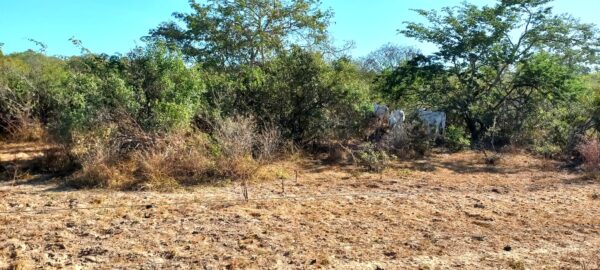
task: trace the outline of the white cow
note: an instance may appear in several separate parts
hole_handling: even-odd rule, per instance
[[[418,109],[418,116],[423,122],[427,127],[428,133],[431,133],[431,127],[433,126],[435,129],[435,134],[438,135],[445,133],[446,121],[446,114],[443,112],[439,112],[429,111],[425,109]]]
[[[405,114],[403,110],[396,109],[390,113],[388,120],[388,123],[391,128],[401,127],[403,124],[405,120]]]
[[[382,119],[386,117],[389,111],[389,109],[386,105],[374,104],[374,112],[375,116],[379,119]]]

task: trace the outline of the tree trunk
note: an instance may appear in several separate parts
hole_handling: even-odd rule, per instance
[[[477,121],[469,116],[465,116],[465,121],[471,137],[471,147],[475,147],[479,144],[480,138],[481,133],[477,126]]]

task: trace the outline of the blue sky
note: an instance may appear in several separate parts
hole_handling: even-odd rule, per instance
[[[48,45],[48,53],[52,55],[71,55],[80,53],[68,40],[72,35],[83,41],[85,47],[99,53],[125,53],[136,45],[142,44],[140,37],[146,35],[149,29],[156,27],[159,23],[171,19],[172,11],[189,11],[188,0],[0,0],[0,43],[5,43],[2,50],[6,53],[37,48],[34,44],[26,39],[32,38]],[[420,8],[433,9],[460,4],[461,0],[323,0],[323,7],[333,9],[335,16],[330,31],[335,40],[340,43],[344,41],[355,41],[356,47],[351,51],[352,55],[360,57],[388,42],[419,47],[425,52],[432,52],[435,48],[430,45],[421,44],[397,34],[397,29],[404,27],[402,22],[420,20],[410,9]],[[600,17],[596,14],[600,8],[600,0],[555,0],[553,4],[557,13],[569,13],[583,20],[600,25]],[[479,4],[494,3],[487,0],[473,0],[468,1]]]

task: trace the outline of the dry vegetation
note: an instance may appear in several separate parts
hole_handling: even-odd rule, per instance
[[[439,51],[426,55],[413,48],[389,44],[360,59],[351,57],[348,45],[338,49],[328,31],[334,15],[317,0],[191,0],[189,13],[174,13],[174,21],[163,22],[142,37],[143,45],[115,55],[93,53],[74,37],[68,39],[82,54],[60,57],[47,55],[45,43],[29,39],[41,49],[0,54],[0,138],[11,142],[0,142],[0,269],[17,269],[132,269],[443,269],[450,268],[481,269],[600,269],[600,74],[597,70],[600,30],[569,15],[554,15],[547,0],[492,1],[484,6],[466,3],[436,11],[417,10],[421,22],[405,22],[399,33],[416,41],[437,45]],[[505,151],[508,146],[530,153]]]
[[[600,172],[600,139],[594,138],[588,138],[579,145],[577,149],[583,158],[584,162],[584,167],[587,171],[592,173],[596,173]]]
[[[369,173],[355,166],[328,165],[300,155],[260,167],[249,181],[249,203],[242,200],[240,182],[222,182],[218,184],[181,188],[175,193],[139,192],[121,192],[105,190],[73,190],[64,186],[61,180],[49,180],[43,175],[21,175],[0,185],[0,268],[15,269],[300,269],[440,269],[450,268],[471,269],[598,269],[600,265],[600,183],[582,174],[561,170],[558,163],[521,154],[507,154],[494,166],[484,164],[482,154],[473,151],[454,154],[435,153],[426,158],[412,161],[391,161],[382,173]],[[5,145],[0,150],[1,161],[32,158],[40,154],[40,149],[29,145]],[[161,160],[172,159],[169,154],[150,155],[148,170],[163,170]]]

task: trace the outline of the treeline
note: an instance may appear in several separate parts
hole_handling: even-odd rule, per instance
[[[426,57],[416,49],[388,44],[362,59],[353,59],[331,44],[327,31],[332,13],[321,8],[318,0],[273,1],[251,0],[210,0],[206,5],[191,1],[192,13],[174,13],[177,22],[165,22],[142,39],[148,44],[123,55],[92,54],[78,39],[70,40],[83,51],[79,56],[55,57],[32,51],[0,56],[0,131],[6,139],[47,139],[62,146],[41,168],[57,172],[75,172],[68,179],[72,185],[123,188],[165,188],[221,179],[248,179],[257,167],[295,149],[357,151],[355,157],[369,169],[379,169],[389,154],[405,157],[425,153],[433,144],[459,150],[469,147],[498,149],[507,145],[522,147],[548,156],[563,157],[581,153],[579,145],[588,145],[596,139],[600,121],[600,78],[596,71],[599,40],[596,28],[564,15],[554,15],[543,0],[504,1],[484,7],[466,4],[437,12],[418,10],[429,24],[408,23],[402,33],[407,36],[438,45],[440,51]],[[449,125],[443,138],[431,136],[413,113],[418,107],[446,112]],[[373,116],[374,103],[402,109],[409,115],[400,129],[386,129]]]

